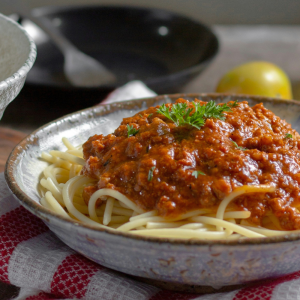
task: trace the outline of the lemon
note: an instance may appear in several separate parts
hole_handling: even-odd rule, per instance
[[[238,66],[230,70],[222,77],[217,86],[216,92],[220,93],[243,94],[255,95],[280,98],[285,99],[293,99],[290,80],[284,71],[276,65],[265,61],[253,61]]]

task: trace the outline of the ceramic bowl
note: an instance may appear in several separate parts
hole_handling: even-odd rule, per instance
[[[0,15],[0,88],[0,120],[4,111],[8,104],[18,95],[24,84],[27,74],[32,67],[36,58],[36,47],[32,39],[22,27],[17,23],[1,14]]]
[[[219,103],[231,100],[248,101],[250,105],[262,102],[277,115],[291,123],[296,130],[300,131],[300,102],[249,96],[232,96],[216,94],[180,94],[160,96],[147,99],[105,105],[87,109],[64,117],[46,125],[34,132],[21,142],[12,152],[6,166],[5,176],[10,189],[23,206],[35,215],[42,219],[51,230],[65,243],[75,250],[94,261],[109,268],[140,277],[177,284],[208,286],[216,287],[248,283],[255,280],[272,277],[276,277],[300,270],[300,233],[293,233],[287,235],[267,238],[244,239],[235,241],[198,241],[194,240],[186,241],[175,239],[165,239],[135,236],[125,233],[101,229],[66,219],[51,212],[39,204],[39,195],[37,189],[39,177],[46,164],[39,159],[41,152],[53,149],[63,149],[61,138],[66,136],[74,145],[86,141],[87,137],[97,133],[106,134],[113,131],[119,124],[122,119],[148,107],[164,103],[174,102],[178,97],[183,97],[189,100],[196,98],[206,101],[212,99]]]

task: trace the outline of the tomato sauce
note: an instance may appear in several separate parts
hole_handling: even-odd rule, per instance
[[[281,227],[288,230],[300,229],[300,214],[297,208],[300,204],[300,136],[288,123],[276,116],[261,104],[249,107],[247,102],[239,102],[237,107],[233,107],[230,112],[224,112],[225,120],[208,118],[200,129],[188,125],[179,126],[157,111],[158,106],[149,108],[129,118],[125,118],[113,134],[92,136],[83,146],[85,165],[81,173],[97,180],[96,186],[87,188],[84,194],[87,201],[91,192],[97,189],[108,188],[117,190],[125,195],[145,211],[156,210],[160,216],[173,217],[198,208],[215,208],[229,194],[236,188],[243,185],[271,184],[276,186],[276,192],[264,194],[257,193],[241,196],[234,201],[238,210],[249,210],[251,214],[250,221],[255,224],[262,225],[263,217],[271,213],[278,219]],[[138,131],[136,134],[128,137],[128,124]],[[178,99],[176,103],[186,103],[193,108],[191,103],[183,99]],[[207,103],[195,100],[203,105]],[[166,104],[167,108],[173,104]]]

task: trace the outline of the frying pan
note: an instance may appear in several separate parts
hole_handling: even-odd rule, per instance
[[[74,7],[46,7],[35,9],[33,13],[37,16],[47,18],[73,43],[82,51],[99,60],[119,78],[115,85],[102,86],[96,89],[111,90],[131,80],[138,79],[144,82],[157,93],[164,93],[177,92],[183,85],[203,71],[218,52],[218,40],[212,31],[204,25],[189,18],[166,11],[156,9],[113,6],[79,6]],[[23,19],[21,23],[32,35],[37,45],[38,53],[36,62],[27,79],[27,85],[43,87],[54,87],[60,89],[78,90],[83,88],[74,87],[70,85],[63,73],[63,56],[47,36],[27,20]]]

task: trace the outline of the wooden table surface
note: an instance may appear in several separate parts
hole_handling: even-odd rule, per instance
[[[5,165],[8,157],[13,148],[28,134],[15,130],[5,127],[1,127],[0,125],[0,173],[4,171]]]

